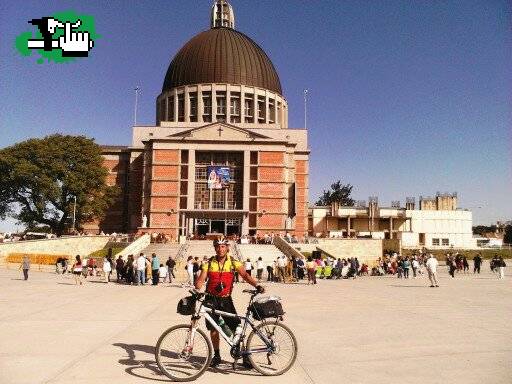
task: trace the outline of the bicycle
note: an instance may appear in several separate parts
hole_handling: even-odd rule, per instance
[[[209,367],[213,354],[213,347],[210,339],[203,330],[198,328],[200,318],[204,316],[206,320],[217,330],[222,338],[230,347],[230,353],[233,358],[233,369],[236,369],[237,360],[245,357],[260,374],[267,376],[278,376],[289,370],[296,360],[298,348],[296,338],[290,329],[282,323],[282,315],[269,321],[263,317],[260,323],[255,323],[253,318],[254,310],[250,310],[254,303],[254,299],[258,294],[258,290],[243,290],[251,295],[245,316],[238,315],[213,309],[204,305],[204,293],[200,293],[190,290],[193,302],[193,313],[190,324],[184,324],[176,325],[166,330],[160,337],[156,345],[155,352],[156,361],[159,368],[166,376],[175,381],[193,381],[202,375]],[[221,315],[223,318],[234,317],[242,321],[231,339],[209,314]],[[245,343],[245,337],[249,326],[251,331]],[[201,303],[198,307],[195,302]],[[283,362],[279,364],[281,357]]]

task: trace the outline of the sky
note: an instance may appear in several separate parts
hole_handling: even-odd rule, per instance
[[[506,0],[465,1],[431,1],[231,0],[236,19],[236,29],[248,35],[266,51],[277,69],[289,107],[289,126],[301,129],[304,125],[303,89],[309,89],[307,126],[309,131],[310,163],[310,202],[314,203],[323,190],[336,180],[353,185],[353,198],[366,201],[369,196],[378,196],[381,205],[388,206],[392,200],[433,195],[437,192],[458,192],[460,207],[473,210],[474,224],[490,224],[496,221],[512,219],[511,49],[512,3]],[[194,35],[209,28],[211,0],[123,1],[23,1],[3,0],[0,8],[0,148],[31,138],[57,133],[86,135],[95,138],[98,144],[130,145],[134,108],[134,86],[142,88],[138,112],[138,124],[155,124],[155,100],[160,92],[168,65],[179,49]],[[94,16],[98,39],[88,58],[65,64],[36,64],[38,54],[22,57],[14,47],[16,35],[34,28],[26,21],[68,10]],[[13,227],[12,221],[0,222],[0,231]]]

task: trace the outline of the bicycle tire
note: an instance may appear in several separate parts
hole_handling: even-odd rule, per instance
[[[282,368],[278,370],[270,370],[264,369],[260,363],[255,358],[264,354],[261,353],[250,354],[248,357],[254,369],[263,375],[268,376],[276,376],[281,375],[288,371],[293,365],[296,359],[298,351],[297,341],[292,331],[287,326],[276,320],[271,322],[263,322],[255,326],[258,330],[265,327],[274,327],[274,335],[276,329],[281,328],[289,337],[292,344],[291,351],[292,355],[286,365]],[[264,343],[257,333],[253,330],[247,339],[246,350],[250,351],[254,344],[253,340],[258,340]],[[272,338],[274,336],[269,336],[263,329],[263,331],[267,336]]]
[[[178,330],[186,331],[187,335],[190,330],[190,324],[181,324],[172,327],[163,332],[163,333],[158,340],[155,349],[155,356],[158,367],[163,374],[174,381],[182,382],[193,381],[199,377],[209,368],[213,354],[213,347],[211,341],[201,329],[196,329],[196,333],[194,342],[199,335],[204,340],[207,350],[207,355],[203,364],[201,364],[201,368],[194,374],[183,377],[178,376],[177,374],[173,374],[164,363],[162,360],[162,345],[169,335]],[[180,358],[178,353],[176,357],[176,361],[185,360]],[[177,368],[175,372],[180,372]]]

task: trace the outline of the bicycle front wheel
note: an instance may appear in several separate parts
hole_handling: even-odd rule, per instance
[[[251,332],[247,341],[246,351],[249,355],[248,357],[253,367],[262,374],[268,376],[275,376],[280,375],[289,370],[296,360],[298,348],[296,338],[290,329],[283,324],[277,321],[271,322],[263,322],[256,326],[256,329]],[[265,336],[271,343],[270,350],[267,345],[258,332]]]
[[[158,366],[163,373],[172,380],[181,382],[192,381],[202,375],[209,366],[213,355],[213,348],[211,342],[204,332],[199,329],[195,329],[193,340],[191,337],[192,330],[190,325],[182,324],[170,328],[162,334],[157,343],[155,351],[155,357]]]

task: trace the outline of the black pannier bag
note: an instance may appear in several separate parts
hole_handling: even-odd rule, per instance
[[[279,297],[264,297],[254,301],[251,308],[251,312],[255,320],[262,320],[268,318],[276,318],[285,314]]]
[[[187,316],[193,315],[195,312],[195,307],[196,301],[192,296],[188,296],[188,297],[183,298],[178,302],[177,309],[177,313]]]

